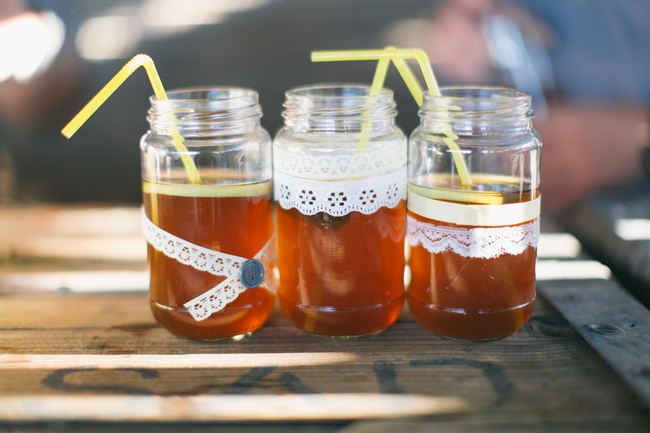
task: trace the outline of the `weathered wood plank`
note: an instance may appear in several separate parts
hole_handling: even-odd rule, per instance
[[[650,184],[646,183],[638,188],[605,192],[593,195],[570,209],[565,219],[568,226],[593,253],[599,259],[611,266],[619,276],[625,287],[646,306],[650,306],[650,230],[648,230],[648,217],[650,213]]]
[[[0,431],[119,431],[131,432],[212,431],[217,420],[220,431],[336,431],[343,428],[350,432],[443,431],[455,432],[480,431],[648,431],[650,416],[640,400],[549,304],[540,299],[531,320],[519,333],[502,340],[479,344],[441,339],[421,329],[406,310],[393,327],[374,337],[341,342],[311,335],[292,328],[277,310],[263,329],[239,341],[201,342],[175,337],[157,326],[149,312],[146,293],[82,294],[74,292],[100,286],[90,281],[97,276],[107,279],[102,289],[110,289],[110,276],[123,272],[142,273],[144,257],[140,251],[133,257],[118,253],[139,243],[139,211],[133,208],[113,215],[110,208],[92,212],[92,208],[0,209],[0,239],[12,241],[0,246],[0,293],[0,360],[0,413]],[[576,258],[582,254],[574,238],[555,236],[556,248],[539,248],[544,258]],[[112,239],[128,241],[107,254],[96,248]],[[390,414],[400,420],[349,423],[341,420],[372,418]],[[404,419],[421,402],[432,416]],[[148,423],[135,423],[140,405],[149,411]],[[71,247],[66,254],[57,255],[54,245],[62,242]],[[75,276],[68,288],[59,290],[61,280]],[[261,406],[275,409],[267,416],[255,411]],[[124,422],[116,423],[108,411],[118,412]],[[250,423],[264,418],[277,420],[272,424]],[[96,236],[95,241],[83,246],[83,236]],[[244,424],[229,424],[226,419],[244,420]],[[464,405],[460,413],[458,407],[444,406],[451,403]],[[227,407],[232,407],[231,415],[223,415]],[[359,400],[368,409],[358,410]],[[144,290],[141,278],[135,286]],[[316,399],[322,407],[313,407]]]
[[[211,422],[196,423],[198,422],[173,423],[153,422],[105,422],[101,423],[89,421],[23,422],[0,422],[0,431],[15,433],[59,432],[70,433],[201,433],[248,433],[252,432],[275,433],[332,433],[339,432],[343,426],[351,423],[347,421],[332,421],[318,423],[310,422],[259,422],[255,423],[247,422],[221,422],[217,423]]]
[[[0,258],[16,260],[25,257],[42,257],[93,260],[141,261],[146,257],[146,248],[140,232],[140,212],[136,207],[92,206],[21,206],[0,208]]]
[[[223,421],[342,420],[372,418],[376,419],[437,414],[446,414],[462,411],[467,405],[457,399],[414,395],[364,394],[338,394],[325,394],[299,395],[294,394],[245,396],[237,395],[220,396],[214,395],[179,396],[130,396],[118,395],[96,396],[66,396],[46,397],[42,396],[0,397],[0,419],[11,421],[22,420],[32,421],[53,420],[91,420],[108,422],[131,421],[143,422],[148,421]]]
[[[69,292],[82,293],[91,293],[137,291],[143,292],[148,288],[149,278],[144,269],[122,269],[118,270],[114,269],[70,270],[70,269],[54,271],[24,272],[3,272],[0,268],[0,288],[4,293],[39,292],[54,292],[65,293]]]
[[[608,419],[596,414],[585,417],[572,416],[562,417],[541,417],[532,413],[528,416],[508,417],[496,413],[489,417],[466,414],[459,416],[451,416],[435,420],[423,418],[413,420],[361,421],[353,423],[337,431],[341,433],[394,433],[398,432],[421,433],[439,432],[452,433],[469,433],[484,432],[507,433],[553,433],[557,432],[568,433],[616,433],[620,432],[631,433],[648,433],[648,424],[641,424],[625,419]]]
[[[550,281],[540,282],[539,289],[546,298],[564,315],[592,347],[623,377],[625,381],[637,391],[646,404],[650,407],[650,313],[645,307],[616,285],[607,280],[588,280],[569,284],[565,281]]]
[[[31,236],[36,237],[43,234],[57,234],[70,236],[93,235],[127,235],[140,233],[140,221],[141,215],[139,207],[135,206],[93,205],[82,204],[78,205],[69,204],[63,205],[39,205],[21,205],[0,207],[0,237],[10,237],[14,235]]]
[[[0,398],[73,397],[237,395],[246,396],[296,394],[347,393],[415,395],[455,400],[466,405],[465,413],[488,421],[495,412],[503,419],[510,419],[525,423],[528,416],[543,417],[559,425],[570,419],[589,419],[596,414],[605,424],[613,419],[637,427],[649,421],[647,415],[638,401],[571,327],[544,302],[539,302],[530,323],[521,331],[506,339],[481,344],[443,339],[422,331],[406,310],[395,325],[376,337],[346,341],[337,341],[304,333],[291,327],[278,311],[274,312],[268,325],[241,341],[201,342],[175,337],[156,326],[147,307],[146,294],[90,295],[39,294],[38,309],[29,294],[0,296]]]

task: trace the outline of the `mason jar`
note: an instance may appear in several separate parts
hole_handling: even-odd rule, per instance
[[[151,128],[143,136],[140,142],[145,216],[143,226],[148,243],[148,267],[150,278],[150,307],[158,323],[171,332],[184,337],[214,339],[244,335],[261,327],[273,309],[275,300],[269,267],[274,258],[273,222],[271,196],[272,162],[270,136],[260,125],[261,111],[256,91],[246,89],[224,87],[220,88],[189,88],[169,92],[167,101],[151,96],[147,119]]]
[[[410,250],[408,262],[411,278],[407,291],[407,301],[411,312],[420,325],[431,332],[448,337],[477,340],[495,339],[512,333],[521,328],[531,316],[535,301],[535,263],[539,233],[541,140],[533,128],[530,96],[522,92],[505,88],[448,87],[441,90],[442,96],[426,95],[419,113],[422,122],[409,138],[408,235]]]
[[[298,328],[316,334],[345,337],[376,333],[388,327],[395,321],[402,308],[404,288],[403,282],[406,200],[406,137],[395,124],[396,111],[392,91],[384,89],[377,95],[371,96],[369,86],[324,84],[296,88],[286,92],[284,126],[277,134],[273,146],[279,279],[278,298],[282,310],[291,323]]]

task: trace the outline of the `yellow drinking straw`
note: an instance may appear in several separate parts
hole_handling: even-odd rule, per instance
[[[166,94],[152,59],[147,54],[137,54],[119,70],[117,74],[75,115],[60,132],[67,138],[72,137],[77,131],[88,119],[122,84],[131,74],[141,66],[145,68],[156,97],[161,100],[167,100]],[[189,151],[183,144],[183,139],[176,131],[172,131],[172,142],[177,151],[181,154],[181,158],[186,171],[191,183],[198,184],[201,182],[199,174],[193,160],[189,155]]]
[[[412,94],[418,105],[422,105],[422,94],[418,92],[419,84],[415,85],[417,81],[405,60],[415,59],[418,63],[430,94],[436,96],[442,96],[427,55],[422,49],[399,49],[388,47],[382,50],[354,50],[332,51],[312,51],[311,56],[312,62],[343,61],[382,60],[387,59],[393,61]],[[458,137],[453,132],[449,126],[442,129],[446,137],[442,139],[452,152],[452,156],[462,184],[466,186],[471,186],[471,178],[461,151],[455,141]]]
[[[390,61],[389,59],[380,59],[378,62],[372,82],[369,96],[377,96],[382,91]],[[358,145],[355,149],[355,153],[363,153],[368,142],[368,133],[371,126],[370,122],[364,122],[362,126]],[[366,116],[370,113],[364,113]]]
[[[351,50],[329,51],[313,51],[310,59],[314,62],[339,61],[349,61],[378,60],[382,59],[397,60],[401,59],[405,60],[412,59],[417,60],[430,93],[436,96],[440,96],[440,91],[432,69],[428,57],[424,51],[420,49],[400,49],[389,47],[387,49],[379,50]]]
[[[419,82],[411,69],[405,60],[401,59],[393,59],[393,63],[400,74],[407,87],[411,93],[416,102],[418,106],[422,105],[423,99],[423,90]]]

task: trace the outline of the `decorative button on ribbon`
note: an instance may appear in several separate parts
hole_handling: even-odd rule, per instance
[[[264,280],[264,264],[269,264],[273,257],[273,235],[267,242],[261,250],[255,255],[253,259],[249,259],[212,250],[186,241],[161,229],[152,222],[143,213],[143,232],[147,241],[154,249],[179,262],[201,271],[205,271],[217,276],[223,276],[227,278],[214,287],[184,304],[188,311],[196,321],[201,321],[207,318],[212,314],[221,310],[229,303],[233,301],[245,290],[258,287]]]
[[[264,276],[264,268],[262,264],[257,260],[253,259],[249,259],[242,264],[240,268],[240,280],[243,286],[248,289],[252,289],[258,287],[263,280]]]

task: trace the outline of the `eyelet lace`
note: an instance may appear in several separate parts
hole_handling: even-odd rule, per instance
[[[227,277],[224,281],[195,298],[190,300],[184,304],[188,311],[196,321],[202,321],[214,313],[222,310],[228,304],[236,299],[243,291],[247,290],[242,284],[239,278],[240,267],[248,259],[211,250],[189,242],[167,232],[154,224],[143,213],[143,232],[147,241],[154,249],[179,262],[198,270],[208,272],[213,275]],[[274,237],[272,236],[263,247],[253,258],[261,262],[265,269],[265,276],[270,275],[269,265],[274,259]],[[269,286],[269,280],[266,276],[262,285]]]

